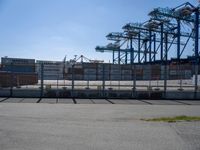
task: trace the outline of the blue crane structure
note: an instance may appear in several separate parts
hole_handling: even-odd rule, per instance
[[[183,57],[184,53],[190,55],[195,66],[195,91],[197,91],[198,74],[199,56],[200,53],[199,48],[199,15],[200,11],[199,6],[195,6],[188,2],[187,2],[174,8],[163,8],[159,7],[154,9],[148,14],[150,18],[149,20],[143,23],[128,23],[122,27],[123,32],[113,32],[109,34],[105,37],[112,42],[105,46],[97,46],[95,51],[102,52],[112,52],[113,56],[113,64],[130,64],[152,62],[160,61],[160,63],[166,65],[168,60],[172,59],[179,63]],[[170,50],[173,55],[173,56],[168,55]]]

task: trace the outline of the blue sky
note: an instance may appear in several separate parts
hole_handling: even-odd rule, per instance
[[[105,37],[106,34],[113,31],[122,31],[121,27],[125,24],[131,22],[143,22],[148,19],[147,13],[155,7],[163,6],[161,7],[174,7],[186,1],[180,0],[0,0],[0,56],[18,57],[25,58],[30,58],[46,60],[62,60],[66,54],[68,59],[72,59],[75,55],[80,55],[82,54],[91,59],[100,59],[111,60],[111,54],[107,53],[101,53],[95,52],[96,45],[106,45],[108,42]],[[189,0],[192,4],[197,5],[199,0]]]

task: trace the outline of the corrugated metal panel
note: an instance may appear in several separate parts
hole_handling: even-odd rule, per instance
[[[65,78],[66,76],[66,79],[71,80],[72,80],[72,74],[68,74],[70,73],[66,74]]]
[[[113,80],[121,80],[121,75],[110,75],[110,79]]]
[[[152,65],[151,71],[151,75],[154,76],[160,76],[161,72],[161,68],[160,65]]]
[[[185,64],[181,65],[181,68],[185,70],[192,70],[192,66],[189,62],[188,64]]]
[[[160,80],[161,76],[159,75],[152,75],[151,78],[153,80]]]
[[[135,65],[135,69],[143,69],[143,65]],[[131,67],[134,69],[134,66]]]
[[[10,63],[17,64],[35,64],[35,59],[30,59],[16,58],[8,58],[4,57],[6,58],[2,57],[1,59],[1,63],[4,64],[12,64]]]
[[[97,64],[95,63],[84,63],[82,64],[84,69],[89,68],[97,68]]]
[[[164,74],[161,74],[161,80],[164,80],[165,76]],[[171,75],[170,77],[167,73],[166,76],[167,77],[165,78],[170,79]]]
[[[122,76],[123,74],[125,75],[128,74],[126,75],[131,75],[132,74],[132,70],[122,70]]]
[[[96,74],[96,69],[84,69],[84,74]]]
[[[171,70],[177,70],[178,69],[178,65],[174,64],[176,65],[170,65],[169,68]]]
[[[188,79],[192,78],[192,71],[190,70],[185,70],[185,78]]]
[[[110,71],[108,70],[104,70],[104,74],[106,75],[110,74]],[[98,72],[98,75],[102,75],[103,74],[103,70],[98,70],[97,74]]]
[[[111,70],[116,70],[116,69],[120,70],[121,68],[121,66],[117,64],[111,64],[110,67]]]
[[[130,75],[122,75],[122,80],[132,80],[132,76]]]
[[[110,70],[110,74],[113,75],[121,75],[121,70]]]
[[[103,69],[103,66],[105,70],[110,70],[110,64],[99,64],[97,65],[98,69]]]
[[[36,84],[38,81],[38,76],[35,74],[18,74],[16,75],[17,81],[16,80],[17,84],[18,85],[29,85]]]
[[[71,75],[73,71],[74,74],[83,74],[83,69],[81,68],[69,68],[68,71]]]
[[[73,77],[74,80],[83,80],[84,78],[83,79],[84,76],[80,74],[74,74]],[[66,77],[66,79],[71,80],[72,80],[72,74],[67,74]]]
[[[83,75],[75,75],[74,78],[74,80],[83,80]]]
[[[83,65],[81,64],[76,64],[75,63],[74,68],[77,68],[82,69],[83,67]]]
[[[96,78],[97,80],[96,75],[84,75],[84,80],[96,80]]]
[[[178,75],[178,74],[177,70],[170,70],[169,74],[172,75]]]
[[[165,69],[165,66],[163,64],[161,67],[161,73],[164,73]],[[169,70],[169,66],[166,66],[167,70]]]
[[[121,65],[121,68],[124,70],[131,70],[132,69],[132,65],[128,64],[124,65]]]
[[[0,86],[4,86],[3,87],[7,86],[7,87],[11,86],[11,84],[14,86],[28,85],[32,85],[38,83],[38,78],[37,74],[33,73],[35,74],[29,73],[30,74],[16,73],[0,73]]]
[[[105,75],[104,78],[104,80],[110,80],[110,76],[109,75]],[[103,76],[102,75],[98,75],[97,78],[99,80],[103,80]]]
[[[12,80],[11,76],[12,77],[11,74],[12,73],[5,73],[1,72],[0,75],[0,87],[7,87],[11,86],[11,78]]]
[[[144,74],[143,77],[144,80],[150,80],[150,75],[148,75]]]
[[[13,66],[9,65],[2,65],[2,70],[5,71],[19,72],[24,73],[22,72],[26,73],[30,72],[31,73],[35,72],[35,65],[11,65]]]

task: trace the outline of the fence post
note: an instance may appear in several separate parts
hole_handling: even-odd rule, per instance
[[[72,64],[72,89],[71,94],[74,99],[74,64]]]
[[[149,98],[151,98],[152,88],[151,82],[152,78],[152,73],[151,72],[152,68],[152,64],[150,62],[149,67],[149,85],[147,86],[149,86],[148,90],[149,94],[148,92],[149,96]]]
[[[135,96],[136,90],[136,67],[134,62],[132,66],[131,64],[131,67],[134,72],[134,74],[132,74],[133,80],[133,86],[132,93],[132,97]]]
[[[167,72],[167,68],[168,62],[167,64],[168,56],[168,33],[165,33],[165,53],[164,57],[165,55],[164,62],[165,66],[164,64],[165,68],[164,66],[164,93],[166,99],[167,85],[167,78],[168,80]]]
[[[11,62],[11,79],[10,92],[10,97],[14,96],[13,95],[13,83],[14,79],[13,68],[13,62]]]
[[[103,72],[102,70],[103,77],[102,75],[103,79],[102,82],[103,80],[102,85],[102,89],[103,91],[102,92],[104,98],[105,94],[105,64],[103,64]]]
[[[56,91],[56,103],[58,103],[58,100],[59,94],[58,86],[59,82],[58,84],[59,76],[57,71],[57,78]]]
[[[195,11],[195,24],[194,22],[195,30],[195,89],[194,98],[197,99],[198,85],[198,73],[199,57],[199,7],[197,7]]]
[[[44,97],[43,96],[43,92],[44,86],[43,82],[44,78],[43,79],[44,73],[44,64],[42,62],[40,65],[41,71],[40,69],[41,73],[40,71],[41,75],[41,80],[40,78],[41,82],[41,85],[40,98]]]

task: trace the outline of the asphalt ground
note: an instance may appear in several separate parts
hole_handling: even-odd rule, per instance
[[[45,103],[54,104],[58,103],[63,104],[118,104],[137,105],[200,105],[200,100],[154,100],[130,99],[84,99],[60,98],[41,98],[43,99],[35,98],[11,98],[1,97],[0,99],[0,103]]]
[[[24,103],[25,99],[22,101],[19,99],[12,99],[8,100],[17,102],[10,103],[0,102],[0,150],[60,150],[64,149],[71,150],[100,150],[104,149],[109,150],[130,150],[134,149],[139,150],[200,150],[200,122],[179,122],[175,123],[149,122],[143,121],[140,119],[149,118],[184,115],[193,116],[200,116],[200,105],[187,105],[183,104],[171,105],[156,105],[145,103],[141,105],[141,100],[133,101],[137,104],[118,104],[122,101],[112,100],[112,102],[117,102],[117,105],[109,104],[85,104],[89,101],[85,99],[84,104],[67,104],[59,103],[59,98],[57,104],[43,103]],[[56,102],[52,98],[51,102]],[[66,100],[71,102],[71,99]],[[45,103],[47,99],[44,98]]]

